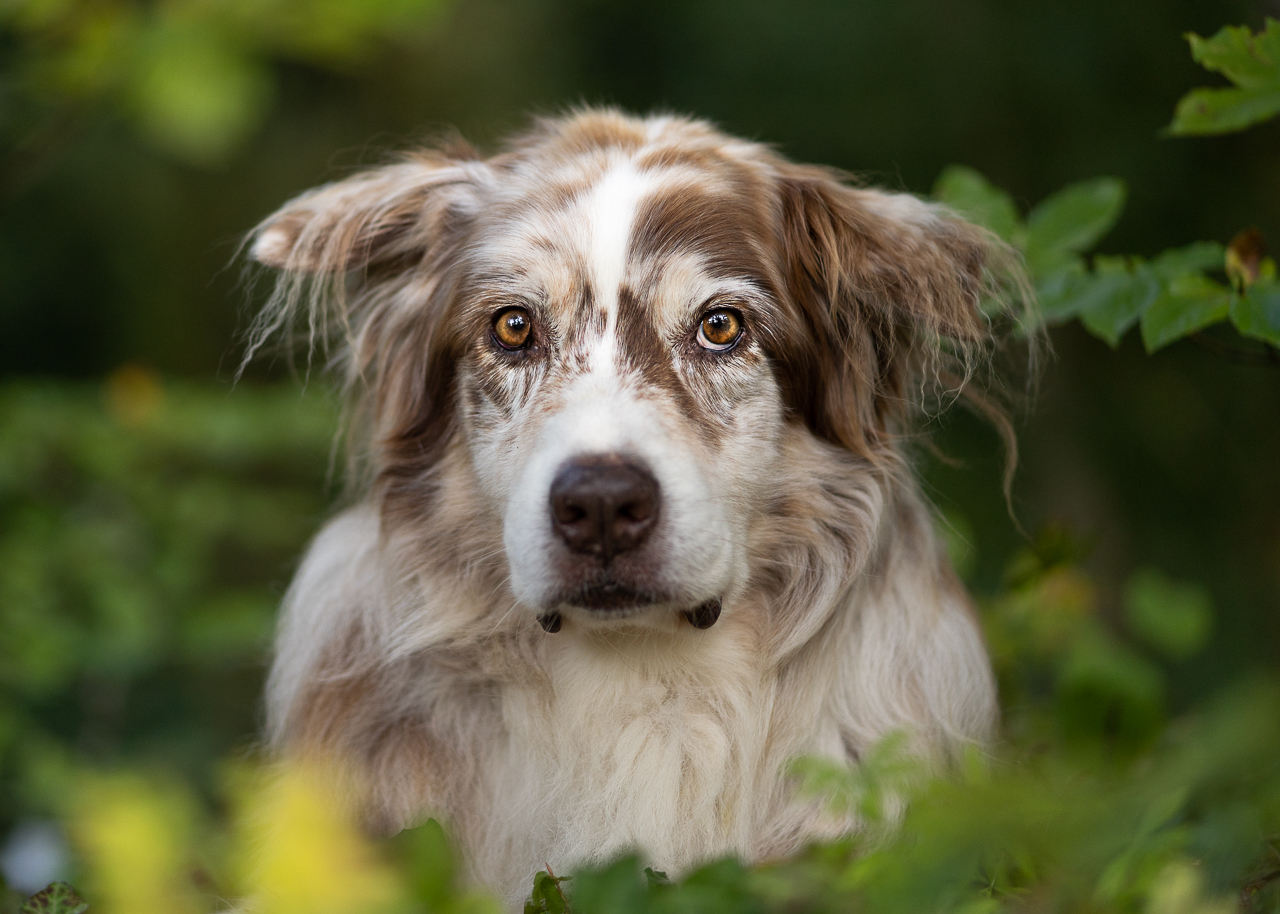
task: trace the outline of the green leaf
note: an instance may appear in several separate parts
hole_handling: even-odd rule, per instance
[[[1225,75],[1237,87],[1222,89],[1199,88],[1191,91],[1179,101],[1168,131],[1175,135],[1204,135],[1237,131],[1280,114],[1280,21],[1268,19],[1263,31],[1255,35],[1245,26],[1226,26],[1208,40],[1192,33],[1188,35],[1193,58],[1205,68]]]
[[[530,899],[525,905],[525,914],[566,914],[568,908],[566,898],[559,884],[571,877],[555,877],[548,869],[536,873]]]
[[[1204,646],[1212,626],[1212,608],[1209,593],[1199,586],[1171,581],[1156,569],[1143,569],[1133,574],[1126,587],[1124,606],[1126,620],[1130,628],[1148,644],[1172,659],[1180,660],[1191,656]]]
[[[649,888],[642,876],[639,861],[634,857],[623,857],[602,868],[576,874],[573,885],[572,898],[572,909],[587,914],[640,914],[648,911]]]
[[[1080,319],[1088,330],[1115,348],[1125,333],[1134,325],[1160,293],[1160,282],[1151,270],[1140,264],[1134,272],[1130,272],[1128,262],[1123,258],[1097,257],[1095,261],[1095,271],[1092,277],[1092,286],[1083,291],[1079,308]]]
[[[1156,275],[1166,280],[1172,280],[1178,277],[1222,267],[1225,259],[1226,248],[1218,242],[1195,242],[1180,248],[1167,250],[1151,260],[1148,266]]]
[[[1202,89],[1191,90],[1178,102],[1173,122],[1168,129],[1172,135],[1214,135],[1240,131],[1280,114],[1280,90],[1267,92],[1239,89]]]
[[[455,863],[450,844],[441,824],[436,819],[428,819],[426,823],[416,828],[407,830],[396,836],[395,843],[402,849],[414,899],[425,904],[429,910],[443,909],[455,893]]]
[[[31,897],[21,908],[21,914],[82,914],[88,909],[88,905],[71,886],[63,882],[55,882]]]
[[[1173,280],[1166,291],[1154,301],[1141,317],[1141,332],[1144,345],[1148,353],[1152,353],[1177,340],[1228,318],[1231,294],[1226,288],[1199,274],[1190,274]]]
[[[1230,307],[1230,319],[1238,331],[1244,336],[1261,340],[1275,346],[1280,347],[1280,283],[1268,283],[1252,286],[1245,295],[1234,298]]]
[[[934,197],[967,218],[988,229],[1007,241],[1014,238],[1020,222],[1016,206],[1011,196],[1005,191],[992,185],[983,175],[974,169],[960,165],[950,165],[945,168],[936,181],[933,191]]]
[[[1027,221],[1026,257],[1033,275],[1040,278],[1068,265],[1074,255],[1082,253],[1094,246],[1114,225],[1123,210],[1126,194],[1125,184],[1117,178],[1101,177],[1072,184],[1050,196],[1033,209]]]
[[[1208,70],[1221,73],[1243,88],[1261,88],[1280,87],[1280,21],[1268,18],[1263,31],[1255,36],[1247,26],[1224,26],[1213,38],[1205,39],[1193,34],[1187,36],[1194,60]]]
[[[1092,277],[1081,258],[1073,258],[1066,267],[1037,280],[1036,293],[1041,318],[1048,323],[1062,323],[1078,316],[1083,302],[1082,295],[1092,282]]]

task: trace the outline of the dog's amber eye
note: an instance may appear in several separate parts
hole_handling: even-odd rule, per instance
[[[496,339],[501,346],[507,349],[515,350],[523,348],[528,343],[531,332],[531,317],[523,308],[511,308],[500,313],[496,318],[493,325],[493,332]]]
[[[727,309],[717,309],[705,315],[699,328],[697,342],[704,348],[716,351],[723,351],[731,348],[737,343],[743,332],[742,319],[737,312]]]

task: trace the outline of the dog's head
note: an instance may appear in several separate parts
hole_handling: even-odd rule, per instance
[[[637,119],[598,110],[545,122],[502,154],[483,161],[466,149],[421,154],[301,196],[263,223],[254,238],[253,257],[285,274],[263,329],[282,323],[310,289],[313,321],[335,312],[346,329],[352,372],[368,386],[376,467],[388,498],[419,488],[453,444],[464,450],[482,499],[475,509],[500,520],[511,587],[518,601],[550,620],[563,611],[596,620],[680,613],[705,626],[747,579],[745,540],[770,496],[785,438],[798,432],[857,456],[871,468],[891,463],[920,379],[941,376],[941,360],[980,350],[991,338],[992,277],[1008,266],[1006,251],[990,235],[915,197],[854,188],[830,170],[794,166],[763,146],[732,139],[703,123],[672,117]]]

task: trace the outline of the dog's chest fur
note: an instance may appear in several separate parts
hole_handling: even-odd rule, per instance
[[[664,637],[566,631],[550,644],[541,682],[511,682],[502,687],[501,707],[506,743],[490,767],[492,807],[485,844],[496,859],[477,859],[478,869],[502,873],[519,860],[521,870],[606,859],[637,848],[676,870],[717,853],[750,854],[771,792],[760,790],[762,778],[775,776],[769,726],[775,698],[774,678],[758,666],[760,653],[748,624],[725,619],[726,624],[692,637]]]

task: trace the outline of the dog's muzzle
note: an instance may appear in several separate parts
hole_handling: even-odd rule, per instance
[[[563,596],[566,603],[602,613],[623,612],[664,601],[662,595],[628,583],[626,572],[618,579],[614,559],[642,548],[658,524],[662,503],[661,487],[651,470],[637,459],[614,453],[577,456],[560,466],[550,487],[549,510],[552,527],[557,538],[584,563],[585,578],[577,589]],[[683,617],[696,628],[704,629],[713,626],[720,616],[720,599],[714,599],[682,611]],[[541,614],[538,621],[547,633],[559,632],[563,620],[559,611]]]

